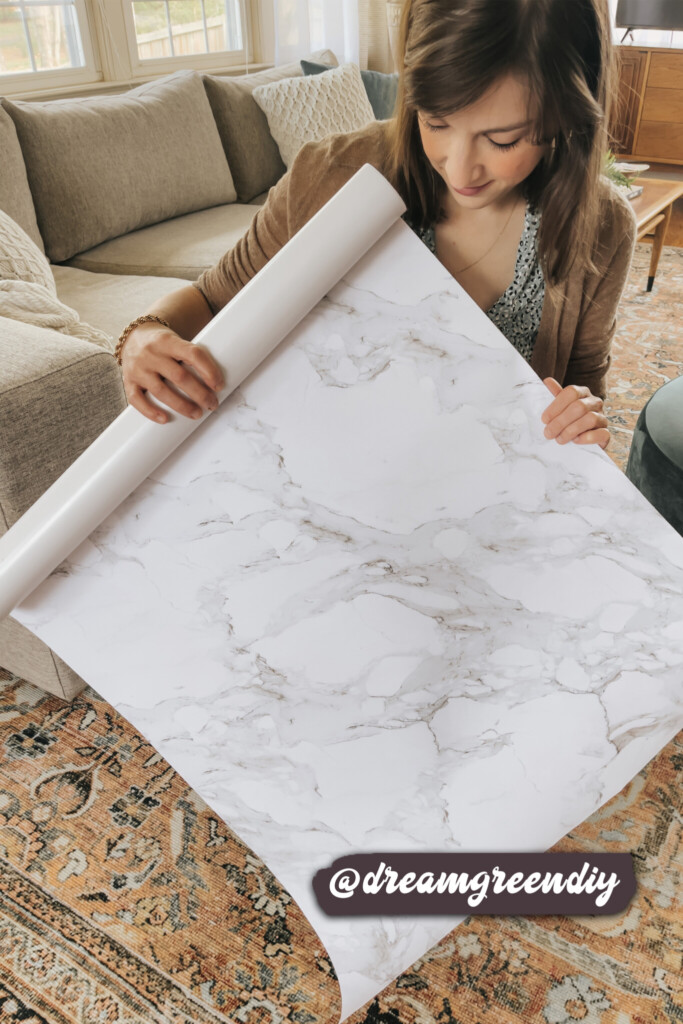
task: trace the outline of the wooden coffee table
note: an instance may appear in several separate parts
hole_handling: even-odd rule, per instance
[[[655,276],[664,240],[670,222],[674,202],[683,195],[683,182],[651,178],[639,178],[633,183],[644,186],[641,195],[631,201],[636,216],[637,226],[637,239],[642,240],[647,236],[651,236],[652,250],[647,287],[648,292],[652,290]]]

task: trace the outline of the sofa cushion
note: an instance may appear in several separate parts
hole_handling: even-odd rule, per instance
[[[44,252],[44,246],[38,227],[34,205],[28,181],[25,163],[14,122],[7,112],[0,105],[0,149],[1,159],[0,182],[0,208],[27,233],[34,243]]]
[[[12,217],[0,208],[0,281],[21,281],[39,284],[54,294],[54,284],[50,265],[43,252],[23,228]]]
[[[60,262],[103,241],[169,218],[236,200],[234,186],[200,76],[194,72],[180,72],[119,95],[39,102],[1,101],[16,125],[46,252],[53,262]]]
[[[396,104],[398,87],[398,73],[383,73],[375,71],[361,69],[361,77],[376,119],[381,120],[389,119],[393,116]],[[331,69],[331,65],[324,63],[307,60],[301,60],[301,67],[305,76],[320,74]]]
[[[190,214],[148,227],[110,241],[77,256],[69,261],[69,266],[99,273],[141,275],[195,279],[206,269],[214,265],[245,233],[258,209],[258,205],[230,204]]]
[[[28,236],[7,214],[0,210],[0,318],[15,320],[25,324],[51,329],[63,334],[89,342],[112,351],[114,344],[110,336],[95,329],[79,319],[78,313],[58,300],[55,284],[50,265],[45,256]]]
[[[54,266],[53,271],[58,297],[64,303],[77,311],[81,318],[116,339],[127,324],[146,311],[149,306],[170,292],[188,285],[187,280],[168,277],[151,277],[96,274],[70,267]]]
[[[285,165],[289,167],[302,146],[307,142],[320,140],[331,134],[351,132],[362,128],[374,120],[374,114],[363,85],[358,65],[346,64],[315,76],[302,78],[290,78],[254,89],[254,98],[266,114],[270,131],[278,146]]]
[[[120,371],[113,354],[84,340],[67,337],[60,332],[0,317],[0,507],[4,521],[10,527],[111,421],[126,406]]]
[[[291,64],[243,77],[220,77],[209,75],[203,75],[204,84],[235,184],[238,202],[246,203],[275,184],[285,170],[278,148],[269,131],[267,118],[253,98],[253,90],[258,86],[302,75],[300,64]]]

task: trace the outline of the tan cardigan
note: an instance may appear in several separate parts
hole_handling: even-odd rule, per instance
[[[603,178],[601,227],[594,259],[600,273],[572,273],[559,290],[546,289],[541,321],[530,365],[542,379],[551,375],[564,385],[572,383],[589,387],[592,393],[605,397],[605,379],[610,360],[610,348],[616,325],[616,313],[628,272],[636,237],[635,218],[628,202]],[[368,162],[384,173],[387,166],[388,143],[387,122],[377,122],[351,135],[337,135],[303,147],[287,174],[273,187],[244,237],[195,283],[215,314],[227,303],[362,165]]]

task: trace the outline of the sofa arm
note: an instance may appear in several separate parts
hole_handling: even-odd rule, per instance
[[[93,441],[127,405],[119,368],[113,355],[89,343],[48,329],[35,327],[3,318],[0,329],[0,534],[8,529]]]

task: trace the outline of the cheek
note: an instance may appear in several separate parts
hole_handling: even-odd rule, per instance
[[[500,153],[497,160],[497,168],[502,178],[522,180],[530,174],[542,158],[543,152],[541,147],[532,147],[520,152],[513,150],[507,153]]]
[[[438,134],[424,130],[420,125],[420,136],[423,149],[428,161],[434,165],[440,161],[440,155],[439,138]]]

